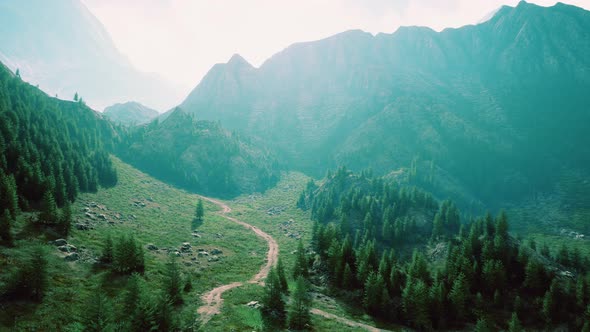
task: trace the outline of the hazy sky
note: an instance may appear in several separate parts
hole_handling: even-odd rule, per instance
[[[277,0],[82,0],[105,26],[112,36],[116,45],[140,70],[158,73],[188,89],[194,87],[215,63],[226,62],[234,53],[238,53],[255,66],[262,64],[266,59],[295,42],[317,40],[349,29],[360,29],[373,33],[383,32],[392,33],[400,26],[409,25],[428,26],[436,30],[476,23],[503,4],[516,5],[519,0],[297,0],[293,1]],[[565,0],[564,2],[590,9],[590,0]],[[531,2],[547,6],[555,4],[556,0],[535,0]]]

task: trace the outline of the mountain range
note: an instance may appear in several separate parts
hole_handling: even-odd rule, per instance
[[[429,179],[428,188],[443,197],[457,197],[466,205],[498,207],[542,193],[555,193],[563,178],[587,176],[590,159],[590,147],[582,143],[590,140],[586,125],[590,120],[589,104],[590,36],[590,11],[559,3],[552,7],[542,7],[522,1],[515,7],[503,6],[488,20],[480,24],[438,32],[422,27],[403,27],[391,34],[371,34],[357,30],[349,31],[318,41],[295,44],[273,56],[257,69],[236,54],[227,63],[215,65],[180,106],[200,119],[220,121],[223,126],[261,138],[270,144],[279,157],[293,168],[316,176],[337,165],[345,165],[354,170],[369,168],[380,174],[412,166],[418,171],[418,179]]]
[[[158,109],[169,109],[183,97],[175,86],[156,75],[138,71],[124,55],[119,52],[105,28],[79,0],[44,1],[40,0],[25,0],[23,1],[0,1],[0,20],[2,24],[0,31],[0,60],[13,71],[18,69],[23,79],[38,86],[50,95],[57,95],[63,99],[71,100],[76,92],[92,107],[98,110],[110,105],[130,100],[136,100]]]

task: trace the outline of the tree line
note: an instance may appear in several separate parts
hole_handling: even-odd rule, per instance
[[[507,215],[503,211],[494,217],[490,214],[470,220],[462,220],[460,210],[450,201],[437,202],[431,195],[416,188],[405,188],[365,172],[357,175],[342,168],[326,178],[321,186],[311,182],[298,200],[298,206],[309,210],[315,222],[312,247],[316,254],[308,257],[308,265],[316,267],[318,273],[328,277],[330,287],[352,302],[361,303],[366,312],[383,320],[404,324],[422,330],[463,328],[468,324],[475,324],[477,331],[491,331],[501,329],[521,331],[522,327],[549,328],[565,324],[572,330],[589,329],[588,322],[590,292],[589,261],[576,249],[561,248],[555,255],[551,255],[545,246],[539,250],[534,246],[525,245],[510,235]]]

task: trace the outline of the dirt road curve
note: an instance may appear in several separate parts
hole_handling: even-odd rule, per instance
[[[346,325],[353,327],[363,328],[368,331],[375,332],[385,332],[388,330],[383,330],[369,325],[354,321],[320,310],[321,309],[312,308],[311,311],[312,314],[321,316],[325,318],[334,320]]]
[[[267,241],[269,248],[267,255],[266,264],[261,268],[259,272],[250,279],[248,283],[264,285],[264,280],[267,276],[270,270],[276,263],[278,258],[279,250],[277,242],[268,234],[256,227],[232,217],[225,215],[231,212],[231,208],[224,203],[211,198],[201,196],[202,199],[217,205],[223,210],[219,214],[225,218],[242,226],[253,231],[257,235]],[[199,322],[201,326],[205,325],[213,316],[220,313],[220,309],[223,301],[222,295],[225,291],[242,286],[244,282],[234,282],[213,289],[201,296],[204,304],[197,311],[200,316]],[[372,332],[382,332],[386,331],[368,325],[331,314],[315,308],[310,313],[329,319],[335,320],[349,326],[362,328]]]
[[[267,276],[270,270],[277,262],[279,250],[277,242],[268,234],[256,227],[232,217],[225,215],[231,212],[231,208],[222,202],[206,197],[201,198],[219,206],[222,210],[220,213],[224,218],[241,225],[248,229],[252,230],[255,234],[267,241],[269,248],[267,255],[266,263],[255,276],[254,276],[247,282],[263,285],[263,281]],[[221,296],[226,291],[243,285],[242,281],[220,286],[204,294],[202,297],[204,303],[198,310],[200,317],[200,324],[205,325],[214,315],[219,314],[223,300]]]

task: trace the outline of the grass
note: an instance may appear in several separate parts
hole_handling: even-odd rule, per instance
[[[196,225],[192,223],[198,196],[172,187],[152,178],[113,157],[119,176],[119,184],[113,188],[101,189],[96,193],[85,193],[80,195],[73,207],[75,222],[90,222],[84,210],[88,205],[93,213],[102,214],[114,224],[98,218],[91,222],[93,230],[73,230],[67,242],[79,248],[83,259],[74,263],[65,262],[61,253],[53,246],[48,245],[50,277],[48,291],[40,304],[22,303],[7,303],[0,310],[0,330],[30,330],[49,331],[75,329],[77,318],[81,311],[85,299],[94,284],[101,283],[115,302],[126,282],[126,277],[113,277],[107,271],[96,268],[93,263],[101,253],[103,240],[108,233],[115,238],[123,234],[132,234],[141,245],[151,243],[161,248],[179,248],[183,242],[189,242],[193,248],[193,254],[184,255],[178,260],[184,275],[192,278],[193,290],[184,296],[185,304],[181,311],[195,312],[200,302],[200,294],[219,285],[235,281],[248,280],[264,263],[267,246],[264,241],[242,227],[216,214],[217,206],[205,202],[205,218],[201,225]],[[0,282],[12,266],[11,262],[31,243],[45,243],[52,237],[40,232],[33,238],[19,239],[14,248],[0,248]],[[145,250],[146,268],[145,278],[149,289],[159,289],[167,254],[164,250],[153,251]],[[196,248],[208,250],[218,247],[223,253],[219,262],[208,262],[206,257],[197,257]],[[25,216],[21,216],[17,229],[24,229]],[[195,225],[200,238],[191,235]]]
[[[75,223],[89,223],[93,228],[89,230],[73,229],[67,241],[83,252],[81,261],[73,263],[64,262],[63,256],[54,246],[46,245],[50,262],[50,285],[43,301],[39,305],[25,302],[5,304],[0,311],[0,331],[36,330],[41,331],[79,331],[79,317],[84,309],[84,302],[94,285],[100,284],[114,302],[118,301],[128,278],[114,276],[106,270],[98,268],[93,264],[100,255],[104,239],[109,233],[114,239],[124,234],[131,234],[146,248],[147,243],[156,245],[161,250],[153,251],[145,250],[146,266],[145,278],[148,289],[159,289],[167,256],[163,248],[178,249],[182,243],[189,242],[193,248],[193,254],[183,255],[178,261],[184,275],[192,279],[193,290],[184,294],[185,306],[175,309],[196,318],[196,310],[201,303],[200,294],[225,283],[249,280],[265,262],[268,244],[250,231],[216,214],[218,207],[205,201],[205,221],[196,225],[193,221],[198,196],[163,183],[113,157],[120,181],[115,187],[82,194],[73,206]],[[261,194],[244,195],[226,203],[233,209],[232,216],[256,226],[273,236],[279,244],[280,256],[289,276],[294,260],[299,236],[307,246],[311,238],[312,223],[307,212],[296,209],[295,202],[309,179],[301,173],[285,173],[276,187]],[[259,310],[249,308],[245,304],[253,300],[260,301],[264,290],[260,285],[246,284],[225,293],[222,314],[214,317],[203,329],[209,331],[259,331],[263,327]],[[40,232],[31,243],[30,236],[18,239],[16,248],[0,248],[0,284],[5,271],[11,270],[11,261],[32,243],[46,243],[52,236]],[[340,330],[345,331],[359,331],[340,323],[312,315],[314,329],[318,331]],[[346,317],[364,318],[362,314],[343,305],[327,306],[318,301],[318,308]],[[198,247],[209,251],[215,247],[223,252],[220,262],[208,262],[206,257],[198,257],[195,251]],[[27,215],[23,213],[16,228],[24,234]],[[106,221],[97,216],[93,221],[85,214],[88,209],[97,215],[104,214]],[[200,237],[193,236],[195,230]]]

